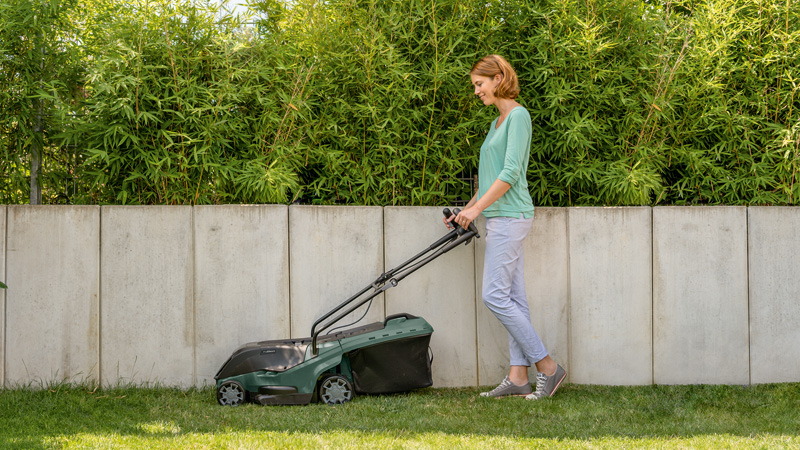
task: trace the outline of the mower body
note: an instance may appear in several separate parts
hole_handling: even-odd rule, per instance
[[[247,401],[268,405],[303,405],[316,400],[321,383],[330,377],[336,377],[343,386],[349,382],[356,393],[367,394],[382,394],[407,391],[432,385],[431,362],[427,352],[433,328],[422,318],[404,313],[388,317],[385,321],[321,336],[316,341],[316,356],[312,347],[312,338],[277,340],[248,343],[237,349],[223,365],[215,376],[220,404],[231,400],[220,398],[232,392],[237,396],[230,404],[236,404]]]

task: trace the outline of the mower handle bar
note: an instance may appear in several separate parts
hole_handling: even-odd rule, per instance
[[[468,244],[475,237],[480,238],[476,227],[472,222],[466,231],[459,224],[444,236],[416,255],[393,269],[380,275],[376,280],[331,310],[315,321],[311,328],[312,344],[312,353],[315,357],[318,353],[317,340],[321,333],[381,293],[395,286],[406,277],[443,254],[462,244]],[[317,328],[320,324],[333,315],[346,307],[370,290],[374,289],[373,293],[340,313],[334,318],[328,321],[323,327]],[[453,213],[457,215],[460,211],[455,208],[452,214],[446,207],[443,212],[448,219]]]

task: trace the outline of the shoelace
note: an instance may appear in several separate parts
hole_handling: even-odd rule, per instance
[[[505,388],[509,385],[511,384],[511,383],[510,379],[506,378],[501,382],[501,384],[491,391],[490,390],[490,394],[492,394],[501,390]],[[537,385],[538,387],[538,383],[537,381]]]

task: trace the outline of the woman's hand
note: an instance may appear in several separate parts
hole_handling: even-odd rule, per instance
[[[458,224],[464,229],[467,230],[469,226],[480,214],[481,210],[475,207],[467,207],[458,214],[454,220]]]
[[[449,231],[455,228],[451,222],[454,221],[454,220],[456,216],[451,214],[451,216],[449,217],[445,217],[443,218],[443,222]]]

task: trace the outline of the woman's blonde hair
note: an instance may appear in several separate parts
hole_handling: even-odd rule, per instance
[[[474,64],[469,73],[492,78],[499,74],[502,76],[502,80],[495,90],[494,95],[500,98],[516,99],[520,91],[518,79],[515,71],[508,61],[501,56],[493,54],[484,57]]]

